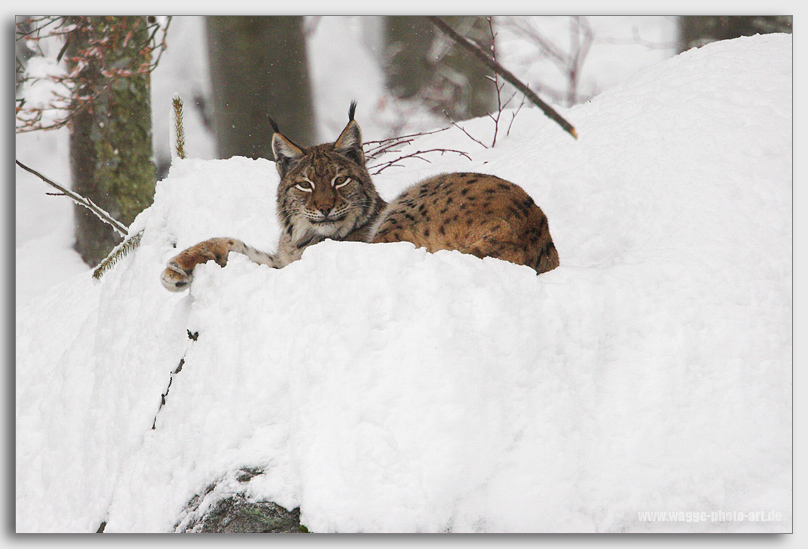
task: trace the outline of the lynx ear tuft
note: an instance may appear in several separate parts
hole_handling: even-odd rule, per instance
[[[268,120],[270,124],[273,129],[274,133],[280,133],[279,127],[275,121],[271,116],[267,116]]]
[[[356,111],[357,102],[355,100],[351,102],[349,109],[349,122],[354,120],[355,111]]]
[[[275,158],[276,167],[282,179],[288,172],[305,154],[303,150],[281,134],[276,131],[273,136],[272,141],[272,147]]]
[[[360,128],[357,122],[351,116],[351,119],[334,144],[334,150],[339,154],[355,162],[361,166],[365,165],[365,156],[362,147],[362,137]],[[356,104],[352,102],[352,108],[348,113],[352,116]]]

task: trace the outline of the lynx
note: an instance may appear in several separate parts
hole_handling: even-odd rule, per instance
[[[282,231],[276,254],[270,254],[256,249],[234,238],[214,238],[192,246],[170,260],[161,276],[162,283],[169,291],[182,291],[190,285],[195,265],[213,260],[222,266],[226,265],[229,252],[239,252],[257,263],[281,268],[299,259],[306,248],[327,239],[376,243],[408,241],[431,252],[442,250],[455,250],[481,257],[493,257],[532,267],[539,275],[559,266],[559,257],[550,235],[547,218],[539,207],[521,187],[495,176],[476,173],[450,173],[433,177],[414,185],[388,204],[379,195],[366,168],[360,128],[354,117],[356,104],[352,102],[349,112],[349,122],[335,142],[305,148],[297,145],[281,134],[274,120],[272,145],[280,180],[277,190],[277,215]]]

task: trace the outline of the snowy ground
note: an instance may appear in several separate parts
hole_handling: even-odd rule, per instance
[[[523,111],[497,149],[482,150],[456,129],[425,138],[417,146],[471,149],[474,161],[451,157],[381,173],[375,181],[385,199],[426,175],[455,169],[491,172],[521,184],[546,211],[563,266],[538,278],[526,267],[449,252],[429,254],[406,243],[379,245],[328,242],[309,249],[301,261],[277,272],[234,256],[225,269],[209,264],[197,269],[191,293],[169,295],[158,282],[161,265],[179,248],[206,237],[228,234],[271,250],[277,237],[273,201],[277,178],[271,161],[241,159],[179,161],[158,187],[155,204],[135,221],[131,230],[145,229],[142,244],[97,284],[81,272],[29,302],[17,315],[17,531],[92,531],[107,520],[106,532],[164,532],[191,518],[183,505],[211,483],[222,481],[209,499],[226,495],[240,466],[265,470],[249,482],[248,495],[301,509],[301,520],[311,531],[674,532],[786,532],[792,530],[791,485],[792,146],[791,36],[771,35],[714,44],[659,63],[566,113],[582,137],[576,142],[533,109]],[[473,135],[490,131],[490,121],[481,118],[466,125]],[[645,513],[682,512],[681,520],[646,520]],[[160,400],[181,358],[185,360],[161,409]],[[714,521],[717,512],[734,513],[735,521]]]

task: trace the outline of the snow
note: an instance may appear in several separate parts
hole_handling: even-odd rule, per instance
[[[15,246],[16,304],[18,308],[26,306],[31,299],[42,294],[65,278],[89,269],[73,249],[73,203],[66,198],[47,195],[58,191],[33,175],[16,167],[15,182]],[[54,181],[64,183],[69,180],[67,129],[48,132],[35,132],[16,135],[16,159],[42,173]]]
[[[547,214],[562,266],[538,277],[527,267],[450,252],[428,253],[407,243],[380,245],[327,242],[308,249],[300,261],[276,271],[233,254],[226,269],[210,263],[197,268],[190,293],[168,294],[159,283],[159,272],[176,250],[208,237],[229,235],[268,250],[276,243],[274,164],[265,160],[174,160],[169,176],[158,184],[155,203],[135,220],[129,231],[144,230],[141,244],[97,283],[81,271],[17,309],[16,350],[16,531],[94,531],[106,520],[106,532],[168,532],[194,518],[186,502],[218,481],[202,507],[239,488],[233,474],[244,466],[265,471],[247,483],[247,496],[301,509],[301,522],[315,532],[791,532],[792,172],[791,35],[768,35],[711,44],[652,66],[588,102],[563,112],[581,135],[576,142],[535,109],[523,109],[495,149],[482,149],[457,129],[425,137],[413,146],[469,149],[474,161],[448,155],[386,171],[374,179],[387,200],[421,177],[452,170],[491,172],[524,186]],[[710,512],[780,512],[780,520],[711,521]],[[645,521],[642,512],[707,512],[703,521]],[[492,131],[490,119],[477,119],[464,125],[474,135]]]

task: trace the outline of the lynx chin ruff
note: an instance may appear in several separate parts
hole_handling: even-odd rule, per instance
[[[388,204],[379,196],[366,168],[360,128],[354,119],[355,103],[351,103],[349,122],[335,142],[304,148],[280,134],[275,123],[272,144],[280,179],[277,191],[277,214],[282,232],[275,255],[260,251],[234,238],[214,238],[192,246],[170,260],[161,276],[162,283],[169,291],[182,291],[190,285],[194,266],[213,260],[224,267],[230,251],[245,254],[254,262],[280,268],[300,258],[305,248],[327,239],[377,243],[407,241],[433,252],[440,250],[455,250],[481,257],[493,257],[528,266],[540,274],[559,266],[559,257],[550,235],[547,218],[529,195],[519,186],[494,176],[475,173],[453,173],[436,176],[414,185]]]

